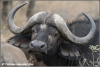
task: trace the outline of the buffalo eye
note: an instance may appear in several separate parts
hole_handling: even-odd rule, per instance
[[[56,32],[55,31],[54,36],[57,36],[59,34]]]
[[[33,33],[36,31],[32,30],[32,34]]]
[[[32,30],[32,34],[37,33],[37,31],[38,30],[34,29]]]
[[[57,32],[53,32],[52,34],[51,32],[51,36],[55,37],[59,34]]]

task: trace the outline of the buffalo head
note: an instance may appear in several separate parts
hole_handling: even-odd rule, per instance
[[[81,44],[83,44],[89,42],[93,36],[95,32],[96,28],[96,26],[92,18],[85,13],[82,14],[85,15],[86,18],[90,21],[91,25],[92,26],[90,31],[88,35],[84,37],[78,37],[73,34],[72,34],[63,18],[57,14],[53,13],[54,14],[49,14],[49,13],[42,11],[43,12],[39,12],[35,14],[28,20],[27,24],[22,27],[19,27],[15,25],[13,20],[14,16],[14,15],[18,9],[25,5],[27,3],[23,3],[25,4],[22,4],[18,6],[13,9],[12,10],[9,14],[8,19],[9,27],[11,31],[15,34],[29,35],[31,38],[31,42],[29,44],[29,52],[33,52],[36,56],[37,57],[43,57],[45,55],[50,55],[55,53],[63,41],[64,40],[68,40],[74,43]]]

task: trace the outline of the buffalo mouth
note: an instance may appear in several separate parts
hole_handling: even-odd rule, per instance
[[[39,51],[28,51],[28,53],[32,54],[37,58],[42,58],[47,54],[45,52]]]

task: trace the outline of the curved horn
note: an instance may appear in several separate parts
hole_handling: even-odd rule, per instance
[[[8,16],[8,25],[12,33],[13,32],[15,34],[19,33],[23,31],[23,28],[16,26],[13,20],[15,14],[18,9],[27,4],[28,3],[24,3],[22,4],[21,4],[12,9]]]
[[[37,21],[37,17],[38,19],[41,14],[46,14],[46,12],[42,11],[43,12],[39,12],[32,16],[27,23],[27,24],[22,27],[20,27],[16,26],[13,20],[14,16],[18,9],[27,4],[28,3],[25,3],[21,4],[12,9],[8,16],[8,25],[10,29],[11,32],[15,34],[23,33],[24,32],[22,31],[27,32],[25,31],[27,27],[28,28],[34,24],[34,23],[38,23],[34,21]]]
[[[95,23],[91,17],[85,13],[82,13],[86,16],[84,17],[88,17],[87,18],[90,22],[92,26],[92,27],[88,35],[84,37],[78,37],[71,33],[71,32],[67,26],[66,27],[66,22],[62,19],[64,18],[62,18],[57,14],[55,14],[53,15],[54,21],[53,23],[61,33],[65,38],[65,39],[69,39],[71,41],[75,43],[82,44],[87,43],[90,39],[91,41],[91,39],[95,33],[96,29],[96,27]]]

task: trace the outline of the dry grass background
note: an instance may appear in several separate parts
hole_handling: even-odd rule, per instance
[[[78,17],[78,20],[79,19],[81,18],[79,17],[78,16],[83,12],[85,12],[93,18],[94,18],[94,19],[99,17],[99,1],[36,1],[35,4],[35,6],[33,10],[33,14],[34,14],[40,11],[46,11],[50,13],[56,13],[63,17],[65,20],[71,22],[73,20],[74,20]],[[17,12],[15,15],[15,16],[14,20],[16,25],[21,27],[22,26],[25,24],[26,24],[27,21],[26,14],[25,14],[27,9],[27,5],[26,5],[19,10]],[[14,35],[15,34],[13,34],[9,31],[8,27],[3,24],[2,26],[1,24],[1,41],[5,42],[7,39]],[[27,2],[28,4],[28,1],[13,1],[13,8],[18,5],[24,2]],[[2,23],[4,23],[3,21]],[[5,23],[7,23],[6,21]]]

